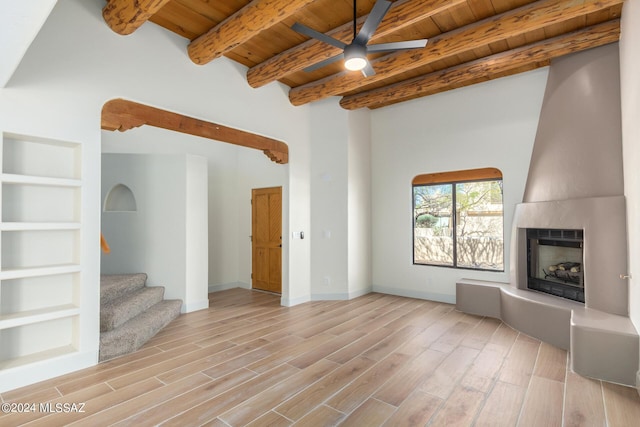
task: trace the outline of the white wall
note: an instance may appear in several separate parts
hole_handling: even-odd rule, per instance
[[[0,14],[0,41],[0,59],[0,87],[4,87],[17,67],[24,54],[42,26],[58,0],[4,0],[4,4]],[[6,43],[5,40],[11,40],[11,43]]]
[[[101,201],[105,201],[110,190],[118,184],[123,184],[131,190],[136,202],[136,211],[110,211],[102,213],[101,230],[111,249],[111,254],[102,254],[101,273],[114,274],[146,272],[150,274],[148,282],[151,285],[162,285],[166,287],[166,297],[184,299],[184,292],[180,289],[184,280],[185,260],[175,255],[185,253],[185,241],[183,231],[179,224],[185,223],[184,197],[185,185],[183,160],[176,156],[150,155],[143,156],[108,154],[102,158],[102,178]],[[164,193],[176,198],[176,203],[165,203]],[[169,257],[164,256],[166,250],[170,252]]]
[[[119,211],[103,210],[101,229],[111,249],[109,254],[102,253],[101,272],[107,274],[115,274],[144,272],[148,275],[147,284],[151,286],[164,286],[166,299],[181,299],[183,303],[182,312],[188,312],[208,307],[207,256],[207,180],[206,160],[202,157],[190,155],[132,154],[104,154],[102,162],[102,201],[106,200],[110,191],[120,183],[131,189],[136,201],[136,209],[132,211]]]
[[[508,282],[509,244],[514,205],[521,202],[548,72],[547,67],[529,72],[439,94],[373,111],[371,115],[372,127],[372,153],[373,289],[377,291],[455,303],[455,283],[460,277]],[[504,203],[505,273],[483,272],[412,264],[412,178],[419,174],[479,168],[494,167],[501,169],[503,175]]]
[[[181,255],[185,260],[185,295],[183,311],[188,312],[209,308],[208,289],[208,210],[207,161],[204,157],[187,154],[185,158],[186,191],[185,198],[186,219],[184,228],[185,238],[185,252]]]
[[[370,114],[369,110],[347,111],[338,107],[336,97],[311,104],[312,143],[311,154],[311,232],[309,238],[311,242],[311,299],[349,299],[371,292],[371,219]]]
[[[348,292],[351,297],[358,296],[370,292],[372,288],[371,235],[371,177],[371,112],[367,108],[349,112],[348,117],[349,130],[348,147],[348,206],[347,210],[348,234]]]
[[[347,299],[348,278],[347,245],[348,240],[347,215],[347,184],[348,126],[346,110],[335,109],[335,99],[328,99],[312,104],[311,111],[312,140],[311,145],[311,231],[307,237],[311,243],[311,291],[314,299]]]
[[[638,77],[640,73],[640,52],[638,48],[640,41],[640,0],[627,0],[623,7],[621,27],[621,36],[619,45],[620,53],[621,83],[622,125],[623,149],[624,189],[627,205],[627,219],[629,271],[632,275],[629,284],[630,317],[637,329],[640,330],[640,173],[640,120],[640,81]]]

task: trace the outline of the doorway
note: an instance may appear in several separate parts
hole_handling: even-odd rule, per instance
[[[252,189],[252,279],[252,288],[281,294],[282,290],[282,187],[272,187],[268,188]]]

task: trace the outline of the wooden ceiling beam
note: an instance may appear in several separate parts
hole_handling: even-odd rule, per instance
[[[250,68],[247,73],[248,83],[255,88],[263,86],[340,53],[339,49],[313,39],[311,39]],[[394,3],[370,40],[370,44],[386,36],[427,18],[466,2],[468,0],[402,0]],[[353,23],[347,23],[326,33],[327,35],[347,43],[351,42],[353,35]],[[356,24],[359,29],[369,15],[359,17]]]
[[[513,71],[517,71],[522,67],[532,63],[543,63],[554,58],[579,51],[600,46],[618,41],[620,36],[620,20],[616,19],[573,32],[487,57],[451,68],[411,79],[385,87],[364,92],[342,98],[340,104],[343,108],[351,110],[365,107],[378,108],[423,96],[429,95],[491,79],[496,76],[503,76]]]
[[[260,32],[269,28],[292,15],[316,0],[254,0],[207,32],[193,40],[188,46],[188,55],[194,63],[203,65],[221,56],[228,51],[245,42]]]
[[[336,95],[355,90],[364,85],[371,84],[451,56],[456,55],[541,28],[612,7],[621,4],[624,0],[543,0],[504,13],[438,36],[431,39],[424,49],[399,52],[384,56],[372,62],[376,75],[365,78],[358,72],[343,72],[291,89],[289,93],[290,102],[294,105],[301,105]]]
[[[286,143],[277,140],[210,122],[201,120],[123,99],[115,99],[107,102],[102,108],[101,126],[102,130],[116,131],[126,131],[143,125],[147,125],[241,146],[260,150],[275,163],[284,164],[288,163],[288,147]]]
[[[109,0],[102,11],[103,17],[108,26],[115,32],[122,35],[128,35],[135,31],[170,0]]]

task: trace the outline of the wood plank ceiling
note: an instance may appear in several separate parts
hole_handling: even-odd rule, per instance
[[[289,97],[292,104],[301,105],[332,96],[341,96],[340,104],[346,109],[377,108],[545,66],[556,57],[618,41],[623,0],[396,0],[368,44],[429,38],[428,46],[417,50],[371,55],[369,59],[377,74],[366,78],[358,71],[345,71],[341,60],[312,72],[303,71],[307,67],[339,53],[341,49],[313,40],[290,29],[296,21],[349,44],[353,36],[353,0],[108,0],[102,14],[107,24],[119,34],[129,34],[148,20],[188,39],[187,51],[192,61],[203,66],[223,55],[248,67],[247,82],[253,87],[260,87],[276,80],[290,87]],[[357,29],[361,26],[376,0],[357,0]]]

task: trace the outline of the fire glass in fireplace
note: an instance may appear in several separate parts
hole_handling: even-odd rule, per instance
[[[528,277],[527,288],[584,303],[583,244],[583,230],[535,229],[527,229]]]

